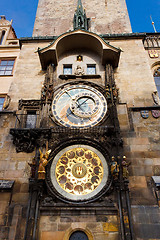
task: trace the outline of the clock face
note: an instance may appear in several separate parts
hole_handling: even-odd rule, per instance
[[[102,190],[106,183],[108,179],[108,165],[103,155],[96,149],[90,146],[86,145],[73,145],[68,147],[67,147],[60,151],[55,157],[52,164],[50,171],[50,175],[51,181],[53,185],[56,190],[61,196],[74,201],[83,200],[87,200],[98,194]]]
[[[73,85],[75,86],[70,86],[65,88],[58,93],[55,97],[53,101],[52,108],[52,112],[55,119],[62,125],[68,127],[92,127],[98,124],[104,117],[107,111],[107,103],[105,97],[96,89],[90,86],[84,85]]]

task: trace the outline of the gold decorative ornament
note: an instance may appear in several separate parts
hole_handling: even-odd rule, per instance
[[[109,172],[108,164],[104,156],[95,148],[88,145],[79,144],[75,145],[71,145],[63,149],[59,152],[57,154],[54,158],[50,169],[51,189],[52,185],[56,191],[63,197],[70,200],[77,201],[82,200],[80,201],[87,200],[92,198],[100,192],[101,192],[104,186],[108,186],[108,182]]]
[[[74,148],[64,153],[60,158],[57,163],[56,168],[56,178],[58,183],[62,189],[71,194],[78,195],[84,195],[89,193],[95,190],[99,184],[100,184],[103,177],[103,168],[102,163],[100,159],[97,155],[97,154],[90,150],[86,148]]]
[[[77,61],[79,61],[79,62],[83,60],[83,57],[80,55],[77,56]]]
[[[40,154],[40,158],[38,172],[38,179],[45,179],[45,172],[46,174],[45,168],[48,163],[49,153],[50,155],[51,150],[46,151],[46,152],[44,155],[40,149],[39,150]]]
[[[3,105],[3,109],[7,109],[9,106],[11,101],[11,97],[8,95],[6,95],[5,100]]]

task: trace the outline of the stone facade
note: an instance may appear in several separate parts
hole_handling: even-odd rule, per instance
[[[95,0],[93,1],[82,1],[83,6],[86,10],[87,17],[90,18],[90,28],[89,30],[98,34],[113,33],[127,33],[132,31],[131,28],[125,1],[123,0],[103,0],[99,1]],[[57,1],[44,0],[39,1],[39,3],[35,23],[34,27],[33,36],[51,36],[55,35],[56,36],[73,29],[73,18],[75,10],[77,6],[77,1],[73,1],[69,0],[70,1],[63,0],[60,5]],[[54,4],[54,8],[52,7]]]
[[[0,90],[0,97],[6,97],[3,107],[0,112],[0,239],[4,240],[37,239],[71,240],[71,234],[77,231],[85,232],[89,240],[118,239],[156,240],[160,239],[159,221],[160,217],[160,193],[153,176],[160,177],[160,112],[159,99],[153,75],[160,66],[159,34],[138,34],[130,33],[130,27],[125,1],[101,1],[98,8],[93,1],[82,1],[86,9],[87,17],[91,17],[91,29],[94,33],[80,29],[70,32],[66,32],[72,28],[72,17],[76,6],[78,2],[60,2],[40,1],[38,7],[33,38],[26,38],[20,39],[20,47],[15,35],[10,22],[0,22],[0,29],[7,23],[11,32],[0,47],[0,60],[14,58],[15,62],[12,76],[0,76],[1,85]],[[58,154],[62,149],[76,144],[83,145],[89,145],[101,152],[106,158],[110,171],[108,175],[111,181],[102,192],[96,191],[95,198],[80,202],[68,200],[60,193],[55,190],[50,179],[50,169]],[[104,95],[107,100],[108,110],[106,116],[94,127],[84,129],[65,127],[55,120],[52,108],[52,102],[55,96],[71,86],[77,86],[78,84],[87,85]],[[111,160],[113,155],[120,167],[120,172],[113,173]],[[48,149],[52,149],[50,157],[45,168],[44,163],[44,154]],[[88,74],[88,66],[95,67],[95,72]],[[64,67],[70,68],[71,74],[64,73]],[[7,102],[6,94],[12,100]],[[99,37],[97,33],[104,34]],[[28,120],[31,127],[26,124]],[[36,125],[33,124],[36,118]],[[57,35],[53,37],[49,35]],[[13,42],[17,42],[15,46]]]

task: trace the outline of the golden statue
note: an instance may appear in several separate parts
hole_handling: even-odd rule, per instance
[[[40,154],[40,158],[38,172],[38,179],[45,179],[45,172],[46,174],[45,168],[48,163],[49,153],[50,155],[51,150],[47,150],[45,154],[44,155],[40,149],[39,150]]]
[[[119,174],[119,166],[117,162],[118,161],[116,161],[114,156],[112,156],[111,169],[111,173],[114,179],[117,179]]]

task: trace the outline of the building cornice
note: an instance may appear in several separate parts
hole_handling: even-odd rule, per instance
[[[160,35],[160,32],[155,33],[151,32],[153,33],[149,33],[143,32],[145,33],[130,33],[114,34],[100,34],[99,36],[104,39],[110,39],[114,40],[121,39],[142,39],[146,37],[147,36],[156,36]],[[23,37],[19,39],[20,43],[30,42],[35,41],[54,41],[60,36],[39,36],[35,37]]]

